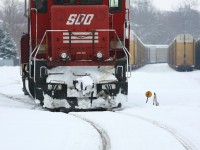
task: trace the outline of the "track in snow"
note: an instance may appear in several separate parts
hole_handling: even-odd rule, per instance
[[[35,103],[34,103],[33,99],[32,102],[30,98],[30,100],[26,100],[16,97],[2,93],[0,93],[0,96],[4,97],[17,102],[30,106],[33,106],[30,108],[34,110],[35,109],[41,109],[41,106]]]
[[[80,119],[87,122],[88,123],[95,128],[95,129],[100,135],[102,142],[102,150],[110,150],[111,148],[110,140],[109,137],[105,131],[98,125],[90,120],[76,114],[70,114],[69,112],[69,115],[71,115]]]
[[[186,150],[197,150],[197,147],[196,149],[194,145],[193,147],[193,145],[189,140],[179,133],[174,129],[158,122],[150,119],[146,118],[136,115],[126,113],[120,112],[114,112],[118,114],[127,116],[137,118],[144,121],[148,122],[166,131],[172,135]]]

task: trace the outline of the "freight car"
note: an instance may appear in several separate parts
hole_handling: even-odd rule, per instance
[[[140,39],[133,31],[131,31],[130,40],[130,48],[131,60],[130,65],[131,63],[131,68],[134,69],[138,68],[142,66],[143,66],[148,63],[148,53],[149,49]]]
[[[168,52],[168,62],[169,66],[173,67],[175,70],[180,71],[192,71],[194,67],[195,63],[195,41],[192,35],[188,34],[181,34],[177,35],[173,42],[169,45]]]
[[[195,67],[196,69],[200,69],[200,39],[198,39],[195,44],[196,51],[196,55],[194,56],[196,56],[195,61]]]
[[[149,48],[148,59],[148,63],[167,63],[167,57],[168,49],[168,45],[147,45]]]
[[[24,94],[30,95],[33,99],[44,107],[50,109],[64,109],[68,111],[84,110],[109,109],[120,107],[127,100],[128,90],[128,78],[131,74],[126,72],[129,67],[128,61],[130,57],[128,52],[130,39],[129,10],[129,0],[25,0],[25,10],[28,21],[28,33],[22,36],[21,43],[21,68]]]

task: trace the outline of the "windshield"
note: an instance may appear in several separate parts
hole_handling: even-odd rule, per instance
[[[121,7],[122,3],[121,2],[123,1],[119,0],[109,0],[109,7],[110,11],[121,11]]]
[[[36,8],[38,13],[43,13],[47,12],[48,8],[47,4],[47,0],[35,0],[34,2],[35,8]]]

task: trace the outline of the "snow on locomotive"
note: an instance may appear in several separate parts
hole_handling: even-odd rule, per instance
[[[129,67],[128,60],[130,58],[128,50],[129,46],[130,29],[129,22],[129,0],[25,0],[25,14],[28,19],[28,33],[23,35],[21,41],[21,64],[23,87],[24,94],[30,95],[35,101],[40,103],[44,107],[50,109],[57,109],[64,108],[71,111],[76,110],[109,109],[120,107],[127,100],[128,90],[128,78],[131,72],[127,72]]]

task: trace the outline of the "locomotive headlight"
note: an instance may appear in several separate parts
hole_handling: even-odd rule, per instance
[[[103,56],[102,52],[100,50],[99,53],[98,51],[96,55],[98,59],[101,59]]]
[[[60,54],[60,55],[62,59],[66,59],[67,57],[67,53],[63,52]]]

